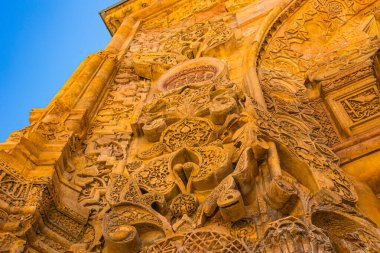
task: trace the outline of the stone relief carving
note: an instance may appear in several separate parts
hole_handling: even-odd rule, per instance
[[[340,27],[373,1],[315,1],[304,2],[298,7],[305,10],[295,18],[299,26],[287,26],[282,36],[274,36],[261,56],[259,74],[268,108],[264,110],[245,94],[240,83],[232,81],[227,61],[202,56],[219,46],[230,43],[234,36],[232,28],[222,19],[203,22],[193,22],[167,32],[158,29],[161,14],[153,20],[146,20],[117,66],[116,74],[108,85],[85,131],[75,135],[61,122],[67,118],[69,109],[57,104],[52,110],[51,116],[33,127],[50,145],[69,140],[55,166],[53,178],[25,178],[6,161],[0,161],[0,251],[19,252],[68,252],[78,253],[101,252],[278,252],[380,252],[380,236],[374,223],[362,214],[357,206],[358,196],[351,181],[339,167],[338,157],[328,148],[340,142],[319,99],[310,100],[306,95],[305,78],[306,72],[311,82],[322,82],[322,86],[335,89],[342,83],[330,84],[331,76],[340,80],[341,76],[324,71],[324,77],[313,71],[313,62],[292,47],[296,44],[307,43],[314,36],[307,30],[310,23],[322,23],[322,34],[333,37]],[[377,99],[369,89],[341,102],[353,117],[366,118],[377,112]],[[194,5],[192,1],[181,9],[167,11],[167,26],[185,22],[189,13],[200,12],[216,6],[215,1],[202,1],[194,11],[184,12]],[[110,15],[106,21],[114,33],[129,11]],[[229,10],[235,10],[251,1],[227,1]],[[23,131],[10,142],[17,142],[31,134]],[[134,1],[136,9],[145,8],[143,1]],[[158,42],[152,39],[158,34],[162,35]],[[339,67],[347,59],[337,59]]]
[[[221,44],[225,43],[232,38],[233,34],[231,29],[227,26],[226,26],[224,21],[217,21],[215,22],[208,22],[195,24],[186,29],[180,31],[167,39],[161,46],[163,51],[170,52],[174,52],[182,54],[186,56],[190,59],[195,58],[200,55],[203,51],[211,49]]]
[[[176,54],[181,55],[189,59],[197,58],[211,50],[229,42],[234,40],[234,32],[223,19],[210,21],[198,22],[184,27],[175,28],[165,31],[160,30],[159,32],[152,31],[148,28],[143,28],[137,32],[136,37],[131,46],[131,52],[149,53],[152,54],[165,52],[167,56],[172,58]],[[157,38],[161,38],[158,41]]]
[[[172,67],[188,59],[180,54],[171,53],[167,52],[168,53],[138,53],[134,54],[133,58],[134,68],[135,71],[138,75],[148,79],[156,79],[161,76],[161,75]]]
[[[180,248],[186,252],[195,252],[207,250],[214,252],[267,252],[281,246],[270,242],[283,239],[288,249],[297,249],[301,252],[309,252],[314,249],[318,252],[332,252],[351,239],[345,239],[341,242],[336,241],[334,232],[327,234],[317,226],[326,227],[306,217],[318,215],[328,205],[340,205],[345,217],[368,224],[366,218],[359,215],[352,215],[357,198],[353,186],[337,166],[335,156],[327,147],[316,143],[302,131],[295,132],[293,137],[288,134],[289,127],[299,128],[292,120],[284,121],[276,115],[262,111],[240,91],[237,85],[228,80],[227,72],[223,72],[223,77],[209,81],[193,79],[182,86],[165,89],[147,102],[135,130],[148,148],[143,157],[140,150],[129,153],[127,166],[112,178],[112,185],[118,185],[109,189],[107,194],[113,200],[110,215],[117,215],[118,210],[136,205],[142,206],[167,225],[161,225],[161,230],[151,226],[155,235],[153,241],[143,236],[146,232],[132,221],[121,223],[111,229],[116,233],[106,241],[115,252],[124,252],[118,242],[135,247],[129,252],[176,252]],[[181,106],[181,98],[191,98],[193,94],[202,94],[202,102],[185,114],[177,112]],[[171,69],[170,74],[177,76],[177,69],[189,69],[198,62],[205,62],[202,58]],[[376,230],[367,228],[366,240],[371,240]],[[171,79],[164,74],[156,84],[161,85]],[[212,113],[218,107],[229,108],[221,111],[225,114],[216,115]],[[206,245],[192,238],[205,238],[212,241]],[[323,201],[317,197],[321,190],[327,198]],[[326,218],[334,215],[331,210],[326,212]],[[105,221],[106,230],[112,225]],[[215,59],[206,64],[216,63]]]
[[[380,100],[378,92],[375,88],[370,88],[359,93],[354,96],[348,98],[340,102],[353,122],[361,121],[378,114],[380,111]]]
[[[3,216],[5,231],[21,234],[27,233],[28,246],[40,252],[100,252],[104,245],[101,226],[101,220],[109,208],[109,204],[105,197],[112,170],[121,161],[126,160],[126,152],[129,146],[132,134],[131,124],[139,111],[139,103],[144,100],[149,89],[149,82],[140,78],[134,74],[132,63],[128,56],[119,67],[119,73],[115,77],[112,85],[92,122],[88,128],[86,141],[82,142],[78,137],[72,137],[72,132],[65,138],[71,141],[65,148],[57,166],[57,171],[52,180],[51,184],[47,183],[41,179],[35,180],[29,180],[20,176],[20,172],[12,170],[10,166],[5,162],[1,164],[1,183],[2,191],[1,199],[10,206],[5,208]],[[51,117],[45,120],[50,123],[57,119],[61,121],[55,125],[61,128],[65,113],[51,112]],[[47,141],[61,141],[55,131]],[[14,209],[13,205],[19,206],[25,209],[21,213]],[[20,253],[24,250],[20,242]],[[41,130],[42,135],[48,132]],[[71,199],[65,199],[68,194]],[[63,118],[55,117],[60,114]],[[33,223],[39,224],[32,227]],[[57,106],[52,109],[57,110]]]
[[[295,7],[297,10],[285,25],[281,23],[276,26],[272,27],[274,35],[266,41],[268,48],[260,56],[258,72],[259,76],[267,102],[275,103],[277,108],[270,108],[278,113],[289,108],[280,109],[291,100],[292,106],[299,108],[310,107],[307,118],[321,120],[328,128],[321,127],[313,122],[308,122],[309,127],[315,132],[313,140],[331,147],[340,142],[337,131],[328,115],[328,111],[322,106],[315,106],[319,100],[310,100],[304,85],[306,78],[319,79],[322,87],[322,99],[331,90],[350,82],[354,79],[359,80],[368,67],[366,62],[372,51],[378,49],[378,39],[364,28],[365,25],[371,26],[363,11],[375,8],[372,1],[359,2],[355,1],[308,1]],[[356,65],[357,71],[351,75],[344,72]],[[345,24],[350,24],[351,28],[338,30]],[[358,44],[364,50],[354,51],[356,49]],[[321,139],[321,136],[328,136],[328,139]],[[321,52],[319,48],[327,49]],[[343,44],[342,40],[349,41]],[[290,14],[284,13],[284,17]],[[374,15],[369,13],[367,17]],[[319,24],[317,28],[313,25]],[[322,39],[317,42],[318,38]]]

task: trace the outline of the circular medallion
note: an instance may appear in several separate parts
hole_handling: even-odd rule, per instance
[[[189,85],[195,85],[199,86],[211,83],[220,79],[227,74],[225,63],[217,59],[209,57],[205,57],[196,59],[187,61],[172,68],[159,78],[157,82],[157,87],[162,91],[172,90]]]

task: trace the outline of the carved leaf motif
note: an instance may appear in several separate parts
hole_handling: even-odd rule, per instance
[[[207,144],[212,141],[213,135],[213,124],[209,120],[200,118],[191,118],[187,119],[184,119],[168,127],[163,133],[161,137],[161,141],[166,147],[170,151],[178,150],[183,147],[192,147],[203,146]]]

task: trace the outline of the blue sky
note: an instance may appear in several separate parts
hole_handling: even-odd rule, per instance
[[[42,108],[46,106],[81,62],[89,54],[104,48],[110,40],[110,36],[98,13],[101,10],[119,1],[117,0],[24,0],[18,1],[0,0],[1,13],[0,18],[0,142],[4,141],[13,130],[21,129],[29,124],[29,113],[32,108]]]

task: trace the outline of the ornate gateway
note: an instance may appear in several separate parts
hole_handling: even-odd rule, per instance
[[[380,193],[380,106],[379,89],[380,1],[332,0],[257,0],[159,0],[130,0],[121,2],[100,13],[113,37],[106,49],[88,57],[46,108],[32,110],[29,127],[13,133],[0,147],[0,252],[63,253],[249,253],[347,253],[380,253],[380,202],[378,197]]]

